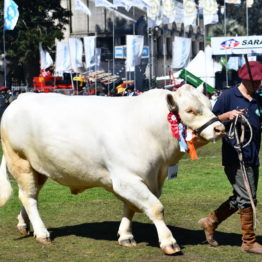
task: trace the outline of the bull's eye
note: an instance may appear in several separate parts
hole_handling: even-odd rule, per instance
[[[187,107],[185,111],[187,112],[185,113],[196,115],[197,114],[197,110],[192,107],[188,107],[188,109]]]
[[[192,107],[188,107],[187,109],[186,107],[186,112],[190,114],[194,114],[195,112],[195,111]]]
[[[187,109],[186,112],[190,114],[194,112],[193,111],[192,109]]]

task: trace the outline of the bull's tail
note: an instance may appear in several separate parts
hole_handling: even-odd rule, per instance
[[[1,164],[0,169],[0,206],[2,206],[8,201],[10,197],[12,192],[12,188],[10,183],[7,171],[6,162],[4,155],[3,155]]]

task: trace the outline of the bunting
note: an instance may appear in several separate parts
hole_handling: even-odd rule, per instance
[[[199,7],[204,9],[203,10],[204,24],[205,25],[210,24],[214,24],[218,23],[218,16],[217,12],[218,10],[218,6],[216,0],[201,0],[199,3]]]
[[[163,3],[162,10],[162,14],[163,24],[167,24],[171,23],[175,21],[175,5],[173,0],[162,0],[162,5]]]
[[[254,0],[246,0],[246,6],[247,8],[251,8],[253,6],[254,2]]]
[[[184,14],[184,25],[196,25],[197,12],[196,5],[194,0],[183,0]]]
[[[159,19],[160,15],[160,0],[150,0],[151,6],[147,8],[148,26],[150,28],[157,26],[161,24],[161,20]]]
[[[225,3],[232,4],[241,4],[241,0],[225,0]]]
[[[132,5],[132,1],[130,0],[114,0],[113,3],[115,7],[122,7],[126,9],[126,11],[129,11],[131,9]]]
[[[95,0],[95,3],[96,7],[102,7],[111,8],[115,8],[115,5],[106,0]]]
[[[177,2],[179,1],[174,1],[174,6],[175,4],[174,10],[175,22],[179,24],[183,23],[183,3]]]
[[[88,15],[89,16],[91,16],[91,12],[89,8],[80,0],[74,0],[74,9],[77,10],[81,11]]]

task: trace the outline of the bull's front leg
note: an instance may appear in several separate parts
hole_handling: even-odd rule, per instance
[[[24,207],[22,207],[21,211],[18,216],[18,218],[17,216],[18,222],[17,227],[19,231],[22,235],[29,235],[30,233],[30,221],[26,211]]]
[[[136,242],[132,233],[132,219],[134,215],[135,212],[131,209],[129,208],[127,204],[124,204],[124,213],[119,227],[118,234],[119,236],[118,243],[123,246],[136,246]]]
[[[115,193],[125,199],[137,208],[145,213],[152,221],[156,227],[161,248],[165,254],[170,255],[174,254],[181,251],[179,246],[173,236],[171,232],[166,225],[164,221],[164,210],[163,206],[159,200],[148,188],[139,177],[132,174],[128,174],[124,172],[115,172],[112,176],[113,188]]]

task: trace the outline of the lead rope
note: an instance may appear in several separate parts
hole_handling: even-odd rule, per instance
[[[234,121],[231,123],[229,131],[228,136],[231,140],[234,136],[236,139],[237,143],[234,147],[237,151],[243,178],[245,187],[247,191],[251,204],[253,212],[254,231],[256,229],[256,225],[258,221],[257,220],[256,212],[256,208],[252,194],[248,178],[245,166],[243,159],[243,153],[242,149],[250,144],[251,141],[253,136],[252,128],[249,122],[245,116],[241,115],[236,117]],[[245,125],[243,124],[246,124],[250,130],[250,137],[248,141],[244,144],[245,129]],[[239,137],[237,130],[236,123],[237,125],[238,118],[241,118],[241,137]]]

